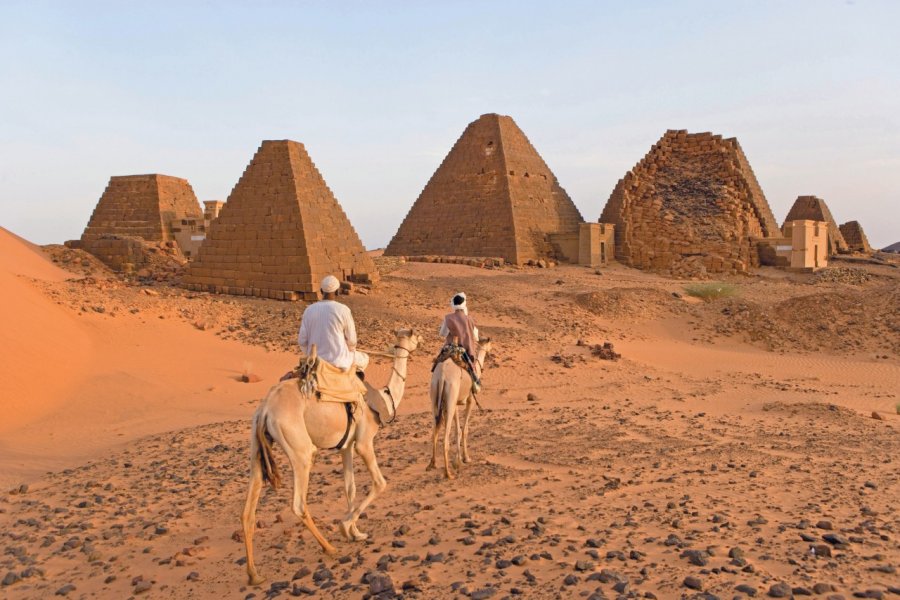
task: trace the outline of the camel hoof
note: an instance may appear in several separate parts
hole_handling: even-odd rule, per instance
[[[435,469],[436,466],[434,462],[430,462],[426,467],[426,471],[429,471]]]
[[[472,459],[469,457],[464,457],[462,461],[464,464],[468,464],[472,463]]]
[[[326,555],[330,556],[334,556],[337,555],[337,551],[334,547],[329,545],[330,546],[324,547],[323,546],[323,551]]]
[[[451,480],[452,480],[456,479],[456,475],[453,473],[449,471],[446,471],[445,475],[446,479]]]
[[[252,586],[258,586],[262,584],[266,581],[266,578],[257,574],[255,575],[250,575],[248,579],[248,584]]]
[[[368,539],[369,535],[358,530],[354,529],[353,534],[354,541],[364,541]]]
[[[349,541],[353,541],[355,536],[351,532],[351,525],[350,521],[340,522],[340,527],[341,531],[345,538]]]

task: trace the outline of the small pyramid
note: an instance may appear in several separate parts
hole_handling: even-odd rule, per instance
[[[850,250],[852,251],[870,254],[873,250],[869,243],[866,235],[861,225],[858,221],[850,221],[840,225],[839,229]]]
[[[825,201],[815,196],[799,196],[794,203],[785,219],[784,228],[785,235],[789,236],[790,222],[797,220],[809,220],[826,222],[828,230],[828,256],[850,251],[844,238]]]
[[[149,241],[169,241],[173,239],[171,225],[173,220],[188,218],[200,218],[203,214],[193,190],[187,180],[159,174],[112,176],[98,203],[81,238],[84,243],[105,235],[134,236]]]
[[[487,113],[469,124],[417,199],[385,251],[386,255],[427,255],[501,257],[516,264],[548,256],[553,250],[547,238],[550,233],[576,232],[583,219],[572,201],[538,153],[511,117]]]
[[[751,238],[780,237],[781,231],[746,157],[736,139],[705,133],[690,134],[684,130],[668,130],[640,162],[619,181],[603,210],[600,221],[615,224],[615,240],[616,256],[621,262],[638,268],[668,271],[677,275],[698,275],[692,269],[714,272],[746,272],[760,261]]]
[[[229,196],[218,217],[210,226],[206,239],[183,281],[189,289],[290,300],[317,298],[321,280],[330,273],[342,280],[370,282],[378,278],[375,265],[336,199],[302,145],[289,140],[263,142]]]

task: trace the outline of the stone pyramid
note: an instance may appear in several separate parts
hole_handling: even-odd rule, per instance
[[[517,264],[547,256],[553,251],[547,234],[576,232],[583,219],[574,204],[528,139],[509,116],[486,114],[469,124],[417,199],[385,251],[385,255],[426,255],[500,257]]]
[[[827,223],[828,233],[828,256],[849,251],[847,244],[825,201],[815,196],[799,196],[794,203],[785,219],[784,228],[784,235],[790,237],[790,222],[796,220],[804,220],[823,221]]]
[[[850,221],[839,226],[840,231],[850,250],[865,253],[872,253],[873,251],[863,230],[861,224],[857,221]]]
[[[190,289],[291,300],[301,298],[311,300],[317,298],[321,279],[331,273],[340,279],[366,283],[377,279],[376,268],[343,210],[310,158],[302,144],[288,140],[264,141],[229,196],[217,219],[210,225],[207,236],[182,283]]]
[[[94,211],[82,236],[82,243],[107,235],[135,236],[148,241],[172,241],[171,221],[178,219],[202,217],[202,211],[192,188],[187,180],[159,174],[116,176],[111,178]]]
[[[616,256],[621,262],[639,268],[666,271],[679,276],[702,275],[706,272],[745,272],[760,262],[752,238],[780,237],[781,231],[748,161],[736,139],[705,133],[690,134],[683,130],[668,130],[642,160],[618,182],[602,213],[600,222],[614,223]]]

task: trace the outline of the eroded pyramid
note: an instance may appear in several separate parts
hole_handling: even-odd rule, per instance
[[[828,231],[828,256],[848,252],[847,244],[825,201],[815,196],[799,196],[794,203],[789,211],[784,224],[785,235],[790,236],[790,222],[797,220],[809,220],[826,222]]]
[[[264,141],[229,196],[217,219],[210,225],[207,237],[183,281],[189,289],[290,300],[299,298],[316,299],[322,277],[332,274],[343,280],[369,282],[378,278],[375,265],[341,207],[310,158],[302,144],[288,140]]]
[[[528,139],[510,117],[487,113],[469,124],[417,199],[385,251],[385,255],[438,255],[500,257],[517,264],[548,256],[553,251],[547,234],[576,232],[583,219],[574,204]]]
[[[873,251],[861,225],[858,221],[850,221],[840,225],[839,229],[848,247],[852,251],[866,253],[872,253]]]
[[[668,130],[642,160],[618,182],[603,211],[600,222],[614,223],[616,256],[621,262],[638,268],[668,271],[677,275],[697,275],[696,270],[711,272],[744,272],[758,264],[758,254],[751,238],[780,237],[781,231],[748,161],[736,139],[705,133],[690,134],[683,130]]]
[[[201,218],[202,211],[192,188],[187,180],[160,174],[112,176],[95,209],[81,238],[82,242],[105,235],[118,235],[139,237],[148,241],[168,241],[172,239],[171,225],[174,220],[186,218]]]

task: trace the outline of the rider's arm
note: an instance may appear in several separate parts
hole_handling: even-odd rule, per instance
[[[346,312],[346,317],[344,320],[344,335],[349,351],[355,351],[357,343],[357,334],[354,321],[352,314],[348,309]]]
[[[442,322],[439,332],[439,334],[442,339],[446,339],[446,337],[450,334],[449,329],[447,325],[446,316]]]
[[[305,353],[307,352],[308,342],[309,333],[308,332],[306,319],[302,319],[301,324],[298,335],[298,343],[302,351]]]

